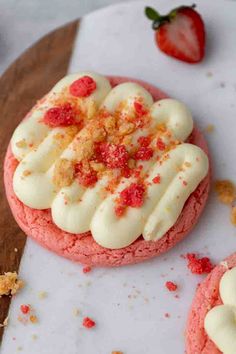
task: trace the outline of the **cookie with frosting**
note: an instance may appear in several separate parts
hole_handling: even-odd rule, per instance
[[[4,170],[4,178],[8,200],[16,220],[25,233],[47,248],[72,260],[90,265],[115,266],[139,262],[164,252],[172,247],[186,235],[196,223],[207,200],[209,188],[209,167],[207,145],[202,135],[194,125],[190,110],[181,102],[169,98],[156,88],[146,83],[131,79],[116,77],[104,77],[96,73],[84,72],[67,76],[55,85],[50,92],[35,105],[13,134],[6,156]]]
[[[218,354],[222,353],[227,354],[232,354],[236,353],[236,266],[236,254],[234,254],[214,268],[213,270],[199,286],[195,295],[189,315],[186,330],[186,354]]]

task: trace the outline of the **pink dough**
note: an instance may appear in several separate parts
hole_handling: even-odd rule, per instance
[[[195,295],[189,314],[187,322],[186,333],[186,354],[220,354],[221,352],[210,339],[207,335],[204,329],[204,320],[207,313],[211,308],[222,303],[219,293],[219,285],[221,278],[226,271],[231,268],[236,266],[236,253],[227,258],[224,263],[216,266],[213,270],[199,286]],[[225,266],[225,262],[227,262],[227,267]]]
[[[119,266],[129,264],[137,263],[151,258],[167,251],[186,236],[196,223],[204,207],[208,197],[210,181],[210,174],[204,179],[188,199],[180,216],[176,223],[160,240],[147,242],[141,237],[128,247],[117,250],[106,249],[98,245],[93,239],[90,232],[82,234],[70,234],[59,229],[52,221],[50,210],[36,210],[28,207],[18,200],[14,193],[12,183],[13,175],[17,165],[17,161],[14,157],[9,146],[6,154],[4,168],[4,178],[7,197],[9,204],[16,221],[23,231],[44,247],[54,252],[71,260],[92,266]],[[143,82],[131,79],[119,77],[109,77],[112,86],[128,81],[136,82],[140,84],[150,92],[155,100],[168,97],[155,87]],[[196,127],[188,140],[192,143],[199,146],[208,154],[207,145],[203,136]]]

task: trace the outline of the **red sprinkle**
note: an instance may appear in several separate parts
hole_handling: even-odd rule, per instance
[[[140,117],[146,114],[147,112],[147,111],[143,105],[143,104],[137,101],[134,101],[134,106],[137,116]]]
[[[125,211],[126,207],[122,205],[118,205],[116,206],[115,207],[115,213],[117,217],[119,217],[123,216]]]
[[[213,265],[208,257],[198,258],[197,258],[196,254],[192,253],[188,253],[186,256],[188,263],[187,265],[189,269],[193,274],[197,274],[210,273],[211,271],[214,267],[214,265]]]
[[[171,281],[167,281],[165,284],[166,288],[171,292],[178,290],[176,289],[178,288],[176,284]]]
[[[85,266],[83,269],[83,273],[85,274],[91,272],[92,268],[89,266]]]
[[[112,169],[117,168],[126,168],[128,163],[129,155],[124,145],[119,145],[108,143],[101,143],[97,146],[96,151],[97,159],[101,162],[103,162],[107,167]]]
[[[65,104],[48,109],[45,114],[43,118],[43,122],[51,127],[68,126],[73,125],[71,124],[75,124],[79,123],[75,121],[75,114],[72,107],[69,103],[65,103]]]
[[[21,304],[20,309],[23,314],[25,314],[29,313],[30,309],[30,306],[26,305],[22,305]]]
[[[144,201],[145,188],[144,185],[135,183],[133,183],[122,191],[121,190],[120,196],[121,200],[121,204],[125,206],[136,207],[140,207],[143,205]]]
[[[148,147],[150,145],[151,141],[151,140],[150,136],[140,136],[138,139],[138,144],[139,142],[140,146],[144,147]]]
[[[121,175],[126,178],[130,178],[132,174],[132,170],[127,166],[123,168],[121,172]]]
[[[83,320],[83,325],[84,327],[89,329],[95,326],[96,324],[93,320],[88,317],[85,317]]]
[[[156,184],[160,184],[161,180],[160,174],[157,175],[157,176],[152,179],[153,183]]]
[[[87,76],[84,76],[79,79],[75,81],[70,85],[69,90],[70,94],[76,97],[87,97],[89,96],[95,91],[96,87],[96,82],[91,77]]]
[[[160,138],[157,139],[157,144],[156,144],[158,149],[162,151],[164,151],[166,147],[166,146],[162,139]]]
[[[97,174],[94,170],[90,169],[88,170],[84,170],[83,167],[82,163],[77,163],[75,166],[75,176],[80,184],[85,187],[91,187],[97,182],[98,178],[97,179]]]
[[[138,160],[147,161],[151,159],[153,155],[153,149],[149,147],[141,146],[143,147],[140,147],[137,151],[134,156],[134,159]]]

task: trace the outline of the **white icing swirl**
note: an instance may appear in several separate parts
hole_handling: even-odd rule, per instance
[[[40,209],[51,208],[53,221],[60,229],[73,233],[81,233],[91,230],[93,237],[101,246],[113,249],[121,248],[133,243],[142,233],[145,240],[156,240],[160,238],[173,226],[181,212],[186,200],[206,175],[208,170],[208,158],[200,148],[190,144],[181,144],[168,153],[168,158],[160,164],[156,162],[156,154],[148,161],[142,162],[143,168],[149,174],[144,183],[150,183],[143,206],[139,208],[129,208],[124,216],[118,218],[114,211],[115,200],[119,195],[120,191],[134,182],[133,177],[121,180],[114,193],[103,197],[101,192],[109,182],[109,177],[105,176],[98,180],[93,188],[84,188],[75,181],[69,187],[56,188],[53,182],[53,171],[58,158],[65,158],[70,161],[76,159],[75,153],[72,142],[66,144],[66,136],[61,138],[61,144],[55,143],[55,134],[64,134],[65,128],[50,128],[40,122],[48,108],[53,107],[53,99],[61,94],[72,82],[85,75],[92,77],[96,82],[97,88],[88,99],[96,101],[97,106],[103,107],[112,114],[122,102],[126,103],[122,110],[122,114],[131,114],[134,109],[134,101],[140,98],[146,108],[150,109],[151,123],[150,128],[141,128],[132,134],[132,143],[136,143],[139,136],[147,134],[158,125],[164,123],[172,134],[173,138],[184,141],[192,131],[193,125],[191,114],[184,104],[172,99],[165,99],[154,103],[151,95],[142,86],[130,82],[121,84],[112,89],[107,79],[99,75],[86,72],[67,76],[58,83],[41,102],[33,108],[27,119],[19,125],[13,135],[11,142],[13,154],[20,162],[14,174],[13,183],[14,192],[23,203],[31,208]],[[152,179],[158,174],[161,174],[161,184],[152,184]],[[19,147],[19,140],[26,143],[24,147]],[[81,137],[86,127],[74,138]],[[24,171],[30,171],[30,175],[24,176]],[[34,147],[33,150],[28,146],[32,143]]]

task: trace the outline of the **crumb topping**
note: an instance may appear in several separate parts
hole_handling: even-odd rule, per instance
[[[218,198],[222,203],[226,204],[230,204],[234,201],[235,195],[235,188],[233,183],[229,180],[219,180],[215,182],[215,190],[217,194]]]
[[[18,274],[15,272],[8,272],[3,275],[0,275],[0,296],[5,295],[13,295],[17,293],[24,285],[24,283],[22,280],[18,279]]]
[[[188,263],[187,265],[190,271],[194,274],[199,274],[210,273],[214,267],[214,265],[213,265],[208,257],[198,258],[196,254],[194,253],[188,253],[186,256]]]
[[[89,317],[85,317],[83,320],[83,323],[82,323],[85,328],[89,329],[95,327],[96,325],[95,321],[94,321],[90,318]]]
[[[236,225],[236,206],[234,206],[233,208],[232,206],[230,217],[231,222],[235,227]]]
[[[175,283],[171,281],[167,281],[165,285],[167,289],[171,292],[172,292],[176,291],[178,287],[176,283],[175,285]]]
[[[53,182],[57,188],[62,188],[71,185],[74,179],[74,167],[75,163],[72,161],[62,158],[57,160],[54,167],[53,176]]]

